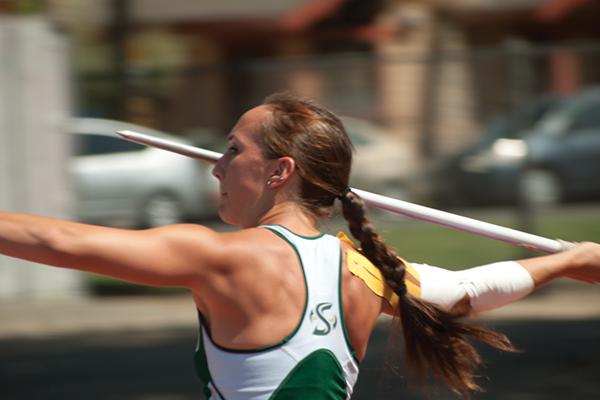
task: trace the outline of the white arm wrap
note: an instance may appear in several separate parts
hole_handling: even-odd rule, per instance
[[[411,263],[418,273],[420,278],[421,292],[421,298],[434,304],[447,311],[451,310],[453,306],[468,294],[472,310],[477,312],[490,310],[504,306],[520,299],[529,294],[534,289],[534,281],[528,272],[518,263],[514,261],[504,261],[459,271],[451,271],[423,264]]]

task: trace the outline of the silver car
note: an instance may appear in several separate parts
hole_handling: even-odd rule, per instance
[[[125,141],[115,134],[115,130],[131,130],[185,143],[184,139],[141,126],[120,121],[92,118],[75,118],[69,128],[73,136],[74,152],[70,166],[76,198],[76,216],[83,221],[109,225],[151,227],[217,216],[218,182],[211,174],[211,165],[169,152]]]

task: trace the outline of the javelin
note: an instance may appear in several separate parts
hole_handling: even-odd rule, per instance
[[[431,208],[400,200],[358,189],[352,188],[352,191],[361,197],[367,205],[394,213],[404,215],[412,218],[437,224],[496,240],[549,253],[555,253],[566,250],[575,244],[557,239],[551,239],[474,219]],[[220,153],[128,130],[124,130],[115,132],[126,140],[176,153],[215,164],[223,154]]]

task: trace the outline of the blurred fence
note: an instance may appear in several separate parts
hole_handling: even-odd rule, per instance
[[[322,54],[281,58],[245,59],[229,63],[173,69],[130,68],[123,80],[125,87],[118,87],[120,80],[113,75],[97,74],[79,75],[78,92],[82,113],[107,116],[120,115],[130,120],[177,133],[188,132],[197,127],[211,127],[225,133],[241,113],[275,91],[292,90],[319,100],[338,113],[377,121],[388,127],[416,151],[427,156],[453,152],[478,135],[480,126],[494,116],[519,108],[549,93],[568,94],[600,82],[600,43],[580,43],[569,45],[534,45],[528,42],[514,41],[497,48],[468,48],[415,52],[391,49],[375,49],[371,52]],[[114,109],[119,95],[126,95],[125,110]]]

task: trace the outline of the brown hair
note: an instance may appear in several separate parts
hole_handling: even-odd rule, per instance
[[[400,296],[398,313],[402,325],[407,363],[423,382],[429,375],[446,383],[453,392],[468,396],[470,391],[481,389],[474,381],[476,367],[482,362],[480,357],[468,338],[474,338],[494,347],[508,351],[515,351],[506,336],[484,328],[465,324],[449,314],[424,301],[410,295],[407,291],[405,283],[405,265],[374,230],[372,225],[365,216],[365,204],[359,196],[347,190],[349,179],[353,147],[341,121],[333,113],[311,101],[286,93],[279,93],[268,97],[263,103],[271,108],[273,116],[262,123],[264,155],[268,158],[287,156],[294,158],[302,182],[298,202],[316,218],[328,215],[331,211],[336,197],[341,200],[344,218],[348,221],[351,233],[360,243],[362,253],[382,271],[388,285]]]

